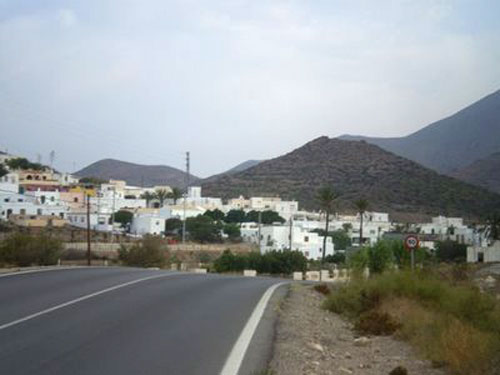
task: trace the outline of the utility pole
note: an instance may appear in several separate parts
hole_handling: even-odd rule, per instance
[[[190,151],[186,152],[186,168],[185,185],[185,189],[183,205],[183,222],[182,239],[182,243],[184,244],[185,243],[186,235],[186,203],[189,184],[190,162]]]
[[[115,242],[114,241],[114,237],[113,239],[114,233],[114,227],[115,209],[115,196],[116,188],[117,187],[113,186],[113,194],[112,205],[112,209],[111,228],[111,243]]]
[[[91,264],[91,251],[90,232],[90,195],[87,195],[87,265],[90,266]]]
[[[292,215],[289,220],[289,250],[292,251],[292,247],[293,229],[293,215]]]
[[[262,243],[261,238],[261,211],[259,211],[258,214],[258,235],[259,253],[262,254],[262,250],[261,243]]]

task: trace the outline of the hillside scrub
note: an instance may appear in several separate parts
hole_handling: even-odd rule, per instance
[[[36,265],[55,265],[60,257],[62,252],[62,242],[56,238],[44,233],[37,235],[32,235],[20,233],[15,233],[4,239],[0,244],[0,264],[7,265],[13,265],[22,267]]]
[[[262,254],[255,252],[244,254],[233,254],[230,250],[226,250],[221,256],[214,261],[214,268],[216,272],[240,272],[246,269],[251,269],[255,270],[259,273],[268,274],[290,274],[296,271],[305,271],[307,267],[307,259],[300,251],[272,251]]]
[[[330,311],[344,315],[354,321],[355,326],[364,334],[389,334],[395,331],[397,336],[410,342],[425,357],[437,363],[447,365],[454,373],[468,375],[491,374],[498,363],[493,362],[500,357],[500,303],[491,296],[480,293],[478,289],[471,284],[464,282],[453,285],[429,270],[414,271],[386,272],[366,280],[358,279],[332,293],[327,299],[324,306]]]
[[[166,262],[166,251],[164,248],[160,237],[147,235],[140,242],[136,243],[129,249],[123,246],[119,250],[119,259],[124,265],[140,267],[163,267]]]

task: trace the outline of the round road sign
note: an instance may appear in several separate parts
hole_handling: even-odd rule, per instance
[[[419,240],[417,236],[413,235],[408,235],[405,239],[404,243],[406,248],[409,250],[412,250],[418,248],[419,244]]]

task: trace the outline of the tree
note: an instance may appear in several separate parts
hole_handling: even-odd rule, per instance
[[[260,211],[261,217],[261,223],[264,224],[272,224],[277,222],[281,223],[285,223],[286,221],[285,219],[278,214],[278,212],[271,210]],[[246,214],[246,220],[244,221],[251,222],[258,222],[259,220],[259,211],[253,210]]]
[[[124,228],[132,222],[133,217],[133,213],[129,211],[125,210],[118,210],[114,215],[114,221],[120,223],[122,228]]]
[[[146,191],[140,196],[141,198],[146,200],[146,205],[147,209],[149,207],[149,203],[154,199],[155,199],[155,194],[148,191]]]
[[[227,223],[241,223],[246,221],[246,215],[244,211],[242,210],[230,210],[227,214],[224,221]]]
[[[9,172],[1,162],[0,164],[0,177],[6,176],[5,175]]]
[[[262,212],[261,217],[263,225],[264,224],[272,224],[278,222],[282,224],[285,223],[286,220],[282,217],[275,211],[269,210],[267,210]]]
[[[189,234],[192,240],[197,241],[202,243],[209,242],[221,242],[220,229],[220,225],[213,221],[210,217],[202,215],[198,215],[197,217],[191,217],[186,219],[186,230]]]
[[[345,250],[349,247],[351,246],[351,240],[348,234],[345,230],[341,229],[332,232],[328,234],[332,237],[332,241],[334,245],[334,249],[337,250]]]
[[[225,224],[223,228],[223,232],[229,237],[229,239],[234,241],[240,239],[241,237],[241,232],[239,226],[233,223],[228,223],[230,224]]]
[[[166,189],[157,189],[154,195],[157,200],[159,201],[160,205],[160,207],[163,207],[165,200],[168,198],[169,194]]]
[[[361,247],[363,243],[363,218],[364,214],[368,208],[369,206],[369,202],[365,199],[362,198],[355,201],[354,204],[360,216],[360,228],[359,243]]]
[[[18,170],[16,169],[25,170],[30,169],[38,171],[42,171],[46,169],[46,167],[39,163],[33,163],[28,160],[29,159],[23,158],[13,158],[6,161],[7,166],[12,170]]]
[[[207,216],[211,218],[215,221],[223,221],[223,220],[225,216],[224,212],[218,209],[213,209],[215,210],[207,210],[203,215]]]
[[[333,213],[336,200],[338,196],[330,186],[324,186],[318,190],[317,199],[321,209],[326,215],[325,233],[328,233],[330,214]],[[326,250],[326,242],[327,236],[324,236],[323,242],[322,257],[322,262],[324,262]]]
[[[168,194],[168,198],[173,199],[174,203],[174,205],[176,205],[178,200],[183,196],[182,192],[179,188],[175,187],[174,187],[170,193]]]
[[[168,234],[176,234],[182,229],[183,225],[183,221],[177,218],[170,218],[165,221],[165,233]]]

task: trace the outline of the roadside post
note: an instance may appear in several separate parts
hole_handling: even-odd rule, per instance
[[[417,236],[415,235],[407,235],[404,241],[404,245],[407,251],[410,251],[411,255],[411,269],[413,270],[415,266],[415,249],[418,249],[419,245],[419,240]]]

